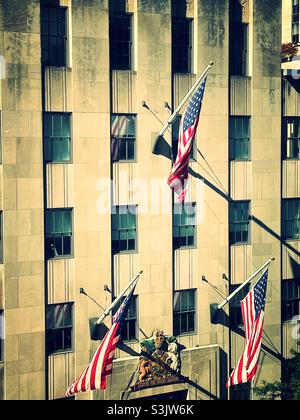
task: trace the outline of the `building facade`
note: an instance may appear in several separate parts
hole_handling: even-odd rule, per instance
[[[106,308],[138,271],[144,271],[137,287],[123,333],[124,345],[118,350],[113,372],[106,391],[92,394],[94,399],[167,398],[171,394],[190,399],[227,399],[226,378],[242,353],[244,342],[238,298],[215,324],[211,322],[210,305],[219,302],[232,291],[271,257],[277,258],[270,266],[265,330],[260,368],[254,384],[280,379],[283,360],[295,344],[294,333],[300,306],[299,260],[300,204],[299,177],[299,94],[295,83],[281,73],[282,8],[280,0],[272,0],[272,13],[265,0],[156,0],[23,0],[0,0],[1,106],[1,137],[2,163],[0,167],[2,261],[0,283],[0,312],[2,339],[0,358],[0,399],[61,399],[68,385],[85,369],[98,345],[90,336],[90,325],[100,309],[80,292],[81,287]],[[215,61],[208,78],[200,123],[192,162],[187,205],[183,214],[178,215],[171,191],[166,183],[171,167],[171,159],[151,153],[161,126],[210,61]],[[138,364],[139,341],[157,329],[176,336],[182,347],[182,373],[188,382],[135,393],[128,391]],[[231,399],[249,399],[249,387],[239,387],[230,394]],[[166,139],[176,152],[178,120]],[[89,393],[77,399],[91,399]]]

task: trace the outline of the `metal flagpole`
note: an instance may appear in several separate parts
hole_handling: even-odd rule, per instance
[[[264,265],[253,274],[239,287],[229,296],[220,304],[218,305],[217,309],[220,310],[224,308],[227,304],[229,304],[232,299],[249,283],[262,271],[268,267],[271,263],[271,262],[275,261],[275,257],[273,257],[267,261]]]
[[[103,321],[116,306],[121,300],[122,298],[129,289],[130,289],[143,273],[143,271],[140,271],[130,282],[124,289],[120,294],[113,302],[109,307],[109,308],[104,311],[104,312],[99,318],[97,322],[97,325],[100,325]]]
[[[254,382],[255,381],[251,380],[251,395],[250,398],[252,402],[254,399]]]
[[[212,68],[214,64],[215,63],[211,62],[210,63],[204,71],[203,73],[193,86],[180,103],[160,132],[158,136],[163,136],[163,135],[168,128],[173,124],[182,107],[196,88],[203,82],[211,68]]]

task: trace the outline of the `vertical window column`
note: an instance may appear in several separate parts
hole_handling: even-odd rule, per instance
[[[47,353],[48,355],[58,353],[69,351],[72,351],[73,343],[73,303],[67,303],[61,304],[49,305],[46,309],[46,331]]]
[[[72,158],[71,153],[71,114],[67,113],[55,113],[45,112],[44,115],[44,161],[47,163],[70,163]]]
[[[186,335],[195,333],[196,327],[195,323],[196,307],[196,290],[184,290],[182,291],[176,291],[174,295],[174,317],[173,322],[174,334],[175,336]]]
[[[250,201],[239,201],[230,203],[229,207],[230,219],[230,245],[237,245],[248,244],[250,240]]]
[[[112,222],[112,249],[114,254],[122,253],[126,252],[131,253],[135,252],[137,248],[137,206],[131,205],[126,206],[118,206],[114,207],[113,211]]]
[[[300,239],[299,235],[300,231],[300,199],[296,198],[297,199],[284,199],[282,203],[282,218],[283,216],[282,225],[282,235],[284,240],[298,240]]]
[[[72,209],[46,209],[46,228],[45,241],[46,255],[48,259],[59,258],[71,258],[73,254],[73,218]]]
[[[284,129],[283,140],[284,144],[283,145],[283,149],[284,159],[300,159],[300,117],[289,117],[284,119],[284,124],[283,122]]]
[[[299,0],[292,0],[292,43],[294,44],[298,44],[299,42]]]
[[[67,63],[66,57],[67,43],[67,8],[56,6],[49,6],[47,1],[42,0],[41,15],[41,31],[42,53],[42,63],[47,66],[65,67]]]
[[[172,25],[172,67],[173,73],[192,73],[192,39],[193,35],[192,26],[193,20],[186,18],[173,18]]]
[[[230,160],[237,161],[246,161],[250,159],[250,117],[230,117],[229,126],[230,148]]]
[[[133,162],[136,158],[136,115],[119,115],[113,114],[111,122],[111,154],[112,162]]]
[[[133,66],[132,65],[132,47],[133,43],[132,26],[133,15],[128,13],[110,13],[110,50],[111,70],[131,70]]]
[[[174,204],[173,227],[173,243],[174,249],[186,248],[190,248],[196,246],[196,203],[185,203],[184,205],[178,204]]]
[[[230,36],[229,34],[230,42],[230,76],[246,76],[248,71],[248,59],[249,49],[248,45],[249,39],[249,25],[243,22],[243,17],[242,6],[239,0],[230,0]]]
[[[289,321],[296,317],[300,316],[300,279],[295,279],[283,280],[282,285],[282,294],[283,316],[283,321]]]

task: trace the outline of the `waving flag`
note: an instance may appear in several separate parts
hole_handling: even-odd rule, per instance
[[[178,154],[168,181],[169,186],[173,189],[177,197],[179,204],[184,202],[187,190],[188,170],[193,143],[200,117],[200,113],[206,85],[206,78],[194,94],[185,112],[182,117],[179,129]]]
[[[136,282],[132,287],[131,291],[122,304],[113,318],[111,327],[102,341],[90,364],[76,381],[67,389],[66,394],[68,397],[80,392],[85,392],[97,389],[102,390],[106,390],[106,377],[112,374],[113,361],[118,343],[120,339],[123,323],[128,311],[130,304],[136,285]]]
[[[241,384],[251,382],[256,374],[258,367],[260,353],[262,342],[262,338],[264,326],[267,287],[268,269],[246,297],[241,303],[243,319],[245,328],[246,344],[245,350],[238,363],[227,382],[227,387]]]

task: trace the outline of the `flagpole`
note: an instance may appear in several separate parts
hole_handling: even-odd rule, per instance
[[[252,402],[254,399],[254,383],[252,379],[251,382],[251,398],[250,396]]]
[[[204,71],[200,77],[195,83],[193,86],[180,103],[160,132],[158,136],[163,136],[165,132],[174,122],[181,109],[190,96],[193,92],[203,81],[206,77],[211,68],[212,68],[214,64],[215,63],[211,62],[210,63]]]
[[[229,304],[232,299],[248,284],[262,271],[268,267],[274,260],[275,262],[275,257],[273,257],[270,259],[260,268],[253,274],[239,287],[229,296],[220,304],[218,305],[217,310],[221,310],[222,309],[228,304]]]
[[[98,325],[102,324],[101,323],[117,305],[121,300],[122,298],[126,293],[134,284],[139,278],[143,273],[143,271],[140,271],[130,282],[123,290],[119,295],[113,302],[109,307],[109,308],[105,310],[103,314],[98,319],[96,324]]]

